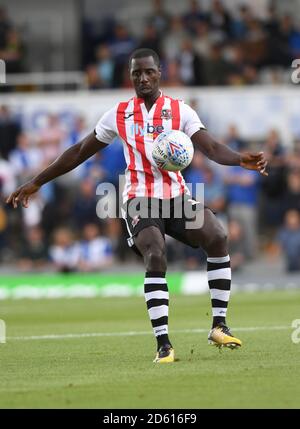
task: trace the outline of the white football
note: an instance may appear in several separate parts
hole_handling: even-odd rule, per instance
[[[154,142],[152,153],[153,159],[158,167],[164,170],[171,171],[178,171],[182,170],[188,166],[191,162],[193,157],[194,152],[194,148],[192,142],[188,136],[181,131],[177,130],[169,130],[171,131],[163,132],[158,135]]]

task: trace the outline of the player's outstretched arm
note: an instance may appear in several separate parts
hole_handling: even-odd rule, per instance
[[[263,152],[247,152],[243,153],[235,152],[225,145],[217,142],[212,138],[206,130],[199,130],[193,135],[191,139],[195,147],[203,153],[210,159],[220,164],[225,165],[240,166],[246,169],[255,170],[266,176],[269,174],[266,172],[267,162]]]
[[[24,208],[28,207],[29,198],[39,190],[41,186],[54,179],[74,169],[97,152],[107,146],[106,144],[98,141],[93,132],[85,138],[62,153],[56,160],[40,173],[28,182],[21,186],[9,196],[6,202],[16,208],[19,202]]]

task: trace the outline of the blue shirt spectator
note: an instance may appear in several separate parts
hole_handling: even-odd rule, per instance
[[[103,150],[101,154],[102,155],[101,160],[101,164],[105,172],[105,180],[116,185],[118,184],[119,175],[124,173],[126,168],[126,164],[123,151],[123,144],[119,138],[116,138],[113,143]]]
[[[184,178],[193,198],[196,198],[196,184],[199,183],[204,183],[204,177],[203,170],[205,165],[204,163],[204,159],[203,155],[200,151],[196,150],[191,164],[187,170],[183,172]]]
[[[296,271],[300,271],[300,215],[298,211],[294,210],[289,210],[285,216],[285,221],[284,225],[280,230],[278,234],[278,240],[280,244],[285,255],[286,261],[286,268],[288,272]]]
[[[113,262],[113,255],[112,244],[110,240],[106,237],[100,236],[98,225],[93,223],[85,225],[83,229],[83,239],[80,243],[80,256],[79,267],[80,271],[89,272],[96,271],[101,269],[108,268]]]
[[[257,172],[250,170],[246,170],[236,166],[228,168],[228,172],[225,176],[225,180],[227,184],[227,198],[229,203],[244,204],[250,206],[256,206],[258,201],[259,181],[259,176]]]

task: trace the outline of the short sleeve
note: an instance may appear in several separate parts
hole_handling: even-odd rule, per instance
[[[116,121],[116,105],[115,107],[106,112],[101,118],[96,125],[95,130],[94,130],[96,138],[101,142],[108,144],[110,144],[115,137],[117,136]]]
[[[201,129],[206,129],[195,110],[194,111],[191,107],[184,103],[182,103],[182,131],[186,134],[191,138],[193,134]]]

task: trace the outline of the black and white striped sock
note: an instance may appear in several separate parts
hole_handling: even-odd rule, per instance
[[[227,308],[230,296],[231,281],[231,277],[230,258],[228,254],[227,256],[223,257],[208,257],[207,260],[208,282],[211,296],[212,311],[213,319],[213,328],[221,323],[226,323],[226,319]]]
[[[149,316],[151,321],[158,348],[163,345],[167,344],[171,344],[168,335],[168,318],[169,294],[167,284],[165,277],[165,273],[161,272],[146,272],[144,284],[144,288],[145,298]]]

